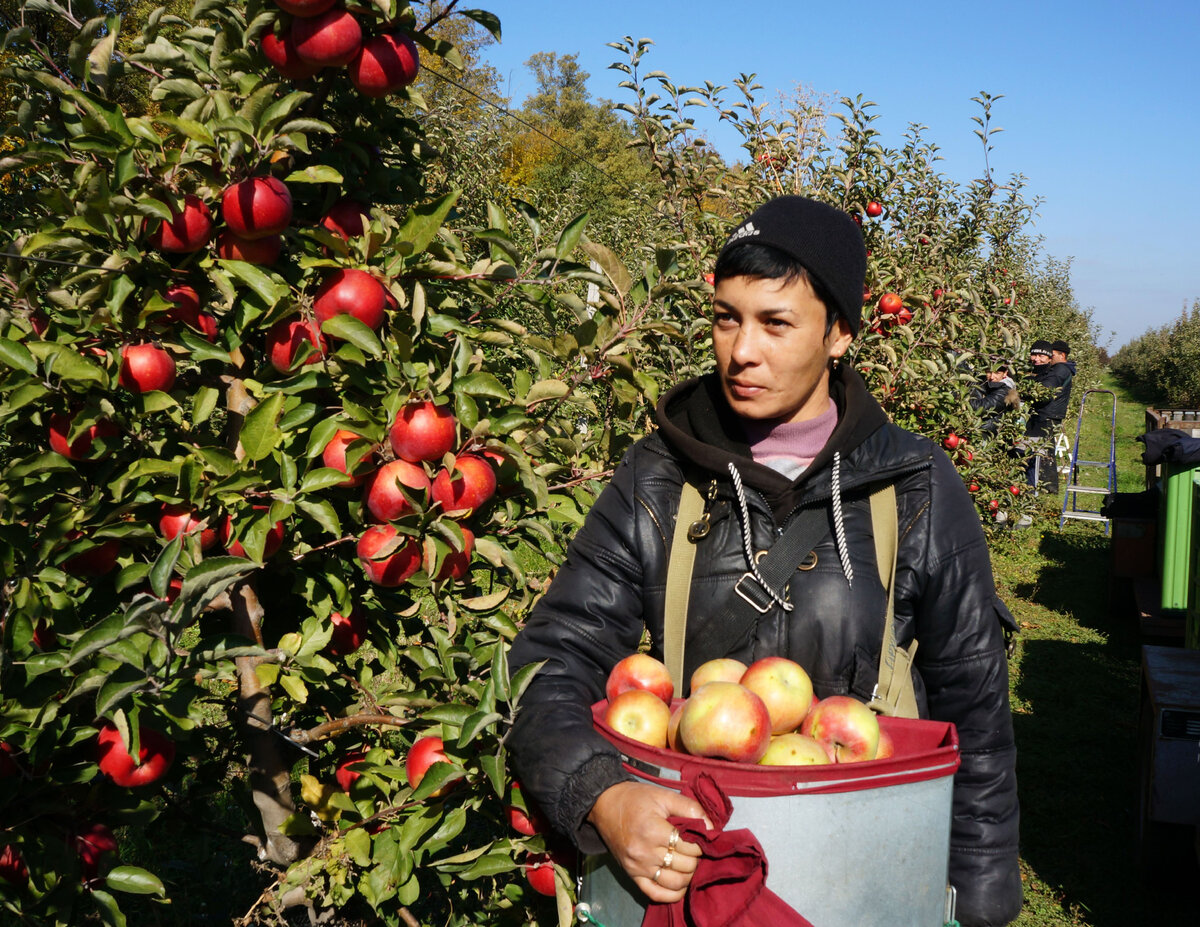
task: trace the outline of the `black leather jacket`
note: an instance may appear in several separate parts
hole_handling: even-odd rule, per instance
[[[923,715],[957,724],[963,759],[955,784],[950,877],[958,891],[959,919],[965,925],[1005,924],[1018,914],[1022,898],[1018,864],[1018,808],[1004,632],[1016,626],[994,589],[986,543],[975,508],[949,458],[931,442],[890,425],[855,372],[835,371],[830,393],[839,407],[839,423],[827,446],[795,482],[755,462],[713,375],[681,384],[663,397],[658,409],[658,430],[631,448],[570,546],[566,561],[513,644],[511,666],[547,661],[523,696],[510,743],[517,777],[556,826],[589,853],[602,847],[585,817],[600,792],[627,776],[613,747],[592,730],[589,706],[603,697],[606,675],[617,660],[637,650],[644,628],[649,630],[652,653],[662,658],[664,587],[674,522],[684,478],[705,490],[715,479],[718,495],[710,510],[712,530],[697,546],[687,628],[684,679],[705,660],[730,655],[747,662],[771,654],[784,654],[807,668],[818,696],[849,693],[868,700],[877,677],[886,599],[875,563],[868,495],[886,481],[896,486],[899,530],[895,609],[899,645],[917,639],[915,686]],[[768,548],[791,515],[802,507],[830,508],[835,451],[852,583],[848,581],[832,532],[817,547],[817,567],[792,574],[790,613],[774,607],[760,618],[740,652],[719,654],[706,646],[713,608],[747,569],[739,510],[726,466],[733,461],[744,481],[755,549]]]
[[[1068,410],[1075,367],[1074,362],[1059,362],[1036,366],[1031,377],[1036,383],[1055,390],[1048,398],[1032,403],[1033,410],[1027,423],[1026,432],[1028,436],[1041,437],[1050,436],[1065,417]]]

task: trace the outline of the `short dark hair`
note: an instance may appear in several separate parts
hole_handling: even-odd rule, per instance
[[[816,296],[826,308],[826,337],[832,331],[840,314],[831,295],[818,279],[800,263],[779,249],[766,245],[748,243],[724,250],[718,259],[713,272],[714,286],[723,280],[736,277],[744,277],[754,280],[766,279],[779,280],[785,285],[801,280],[806,281],[812,288]]]

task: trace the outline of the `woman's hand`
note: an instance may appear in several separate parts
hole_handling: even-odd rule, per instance
[[[698,864],[702,849],[696,844],[679,839],[676,829],[667,819],[672,816],[704,820],[709,829],[712,825],[698,803],[671,790],[641,783],[627,781],[612,786],[601,793],[588,816],[614,857],[649,899],[654,902],[671,903],[682,899]]]

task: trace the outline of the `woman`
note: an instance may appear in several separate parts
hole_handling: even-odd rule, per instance
[[[678,502],[685,479],[705,492],[708,532],[696,544],[683,679],[708,659],[732,655],[746,663],[776,653],[807,668],[818,697],[849,693],[867,702],[877,679],[886,596],[875,566],[869,495],[885,483],[895,486],[899,528],[895,599],[897,644],[919,641],[913,680],[921,715],[957,724],[963,763],[956,777],[950,872],[963,925],[1004,924],[1016,916],[1021,904],[1014,746],[1007,685],[1006,636],[1016,625],[994,590],[986,544],[974,506],[951,462],[933,443],[891,425],[856,373],[838,364],[860,326],[865,257],[861,234],[849,216],[825,204],[789,195],[764,204],[734,231],[714,267],[713,340],[717,370],[668,391],[657,407],[658,430],[631,448],[569,548],[567,560],[513,645],[511,665],[546,661],[523,698],[511,740],[516,774],[553,823],[587,853],[608,849],[651,901],[671,902],[684,897],[700,848],[677,838],[668,817],[703,817],[696,802],[630,778],[612,746],[592,730],[589,705],[603,697],[605,677],[616,661],[634,651],[648,629],[652,654],[662,657],[664,588]],[[828,515],[831,530],[815,547],[816,566],[791,574],[789,601],[776,603],[744,628],[717,627],[721,601],[794,516],[814,508]],[[739,642],[718,652],[714,638]]]

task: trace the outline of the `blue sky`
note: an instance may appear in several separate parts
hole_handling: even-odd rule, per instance
[[[513,103],[519,104],[534,88],[523,62],[537,50],[578,54],[594,97],[621,100],[620,74],[607,68],[619,55],[605,44],[628,36],[654,39],[642,70],[663,69],[676,84],[722,83],[753,71],[768,97],[799,84],[831,99],[860,95],[877,103],[885,145],[899,146],[908,123],[921,123],[944,157],[941,170],[963,182],[982,172],[982,151],[971,122],[980,90],[1005,96],[994,105],[995,124],[1003,128],[991,157],[997,178],[1025,174],[1028,194],[1044,199],[1035,228],[1049,256],[1072,260],[1072,283],[1080,306],[1093,309],[1110,352],[1154,327],[1170,323],[1200,295],[1200,199],[1195,192],[1200,166],[1200,128],[1196,99],[1200,91],[1200,3],[1195,0],[1042,0],[1038,2],[900,2],[808,3],[765,0],[756,4],[641,0],[477,0],[502,20],[504,41],[487,53]],[[726,157],[738,157],[737,140],[696,118]]]

